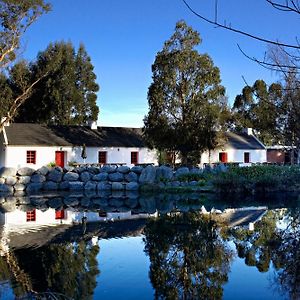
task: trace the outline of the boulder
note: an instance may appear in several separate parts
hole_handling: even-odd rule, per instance
[[[189,184],[191,186],[197,186],[198,184],[198,182],[196,181],[190,181]]]
[[[102,207],[108,206],[108,198],[103,198],[103,197],[101,198],[97,197],[99,198],[95,198],[92,200],[94,204]]]
[[[27,167],[22,167],[24,168],[20,168],[17,172],[18,175],[23,176],[31,176],[35,171],[34,169]]]
[[[80,176],[80,180],[83,182],[88,182],[91,178],[91,174],[89,172],[85,171],[81,173]]]
[[[47,166],[43,166],[36,171],[37,174],[42,174],[40,175],[46,176],[49,172],[49,168]]]
[[[47,178],[49,181],[57,182],[61,182],[63,174],[62,171],[59,170],[57,166],[56,168],[53,169],[48,173]],[[62,170],[61,167],[60,169]]]
[[[105,172],[97,174],[92,177],[92,180],[97,181],[106,181],[108,178],[108,173]]]
[[[126,174],[130,172],[130,168],[127,166],[122,166],[118,167],[116,171],[123,174]]]
[[[0,184],[4,184],[5,182],[5,178],[0,178]]]
[[[16,184],[17,182],[17,178],[15,177],[10,176],[5,179],[5,184],[8,185],[12,186]]]
[[[122,173],[116,172],[114,173],[110,173],[108,176],[109,180],[113,182],[120,182],[124,180],[124,175]]]
[[[24,191],[26,188],[27,187],[23,184],[18,183],[14,185],[14,190],[17,191]]]
[[[100,172],[100,168],[99,167],[91,166],[89,167],[88,168],[88,172],[92,174],[93,175],[98,174]]]
[[[44,182],[43,185],[43,190],[47,191],[51,191],[59,189],[58,188],[58,183],[51,181],[46,181],[48,182]]]
[[[74,172],[68,172],[64,174],[63,177],[63,181],[77,181],[79,177],[79,174]]]
[[[136,182],[130,182],[126,184],[126,190],[129,191],[137,191],[139,188],[139,184]]]
[[[86,197],[85,197],[81,199],[80,203],[82,207],[88,207],[90,204],[90,199]]]
[[[114,190],[123,190],[124,188],[123,184],[119,182],[112,182],[112,184],[111,189]]]
[[[141,174],[143,170],[143,167],[141,166],[133,166],[131,169],[131,171],[137,174]]]
[[[0,184],[0,192],[4,193],[13,192],[13,187],[11,186],[9,186],[5,184]]]
[[[138,176],[135,172],[131,172],[125,175],[125,180],[128,182],[137,182],[138,180]]]
[[[41,190],[43,186],[43,184],[41,183],[29,183],[26,188],[26,191],[29,193],[33,192],[37,192]]]
[[[181,186],[181,183],[178,181],[175,181],[171,182],[171,184],[172,187],[177,187]]]
[[[73,191],[76,190],[82,190],[84,187],[84,183],[80,181],[71,181],[73,182],[69,182],[69,189]]]
[[[17,170],[14,168],[7,167],[4,167],[0,168],[0,177],[4,177],[4,178],[12,176],[16,176]]]
[[[170,181],[172,179],[173,175],[173,169],[169,167],[165,166],[161,166],[157,168],[156,173],[156,181],[163,181],[165,180]]]
[[[111,173],[115,172],[116,171],[116,167],[105,165],[100,169],[100,172]]]
[[[155,182],[156,174],[156,168],[154,166],[150,165],[143,169],[143,170],[140,176],[139,181],[142,184],[153,184]]]
[[[19,178],[18,176],[18,179],[17,183],[21,184],[25,184],[25,185],[29,183],[31,181],[31,177],[29,176],[20,176]]]
[[[46,181],[46,177],[43,175],[39,174],[35,174],[32,176],[31,177],[30,181],[34,183],[41,183]]]
[[[61,198],[51,198],[53,199],[49,199],[48,203],[49,207],[56,209],[61,208],[63,206],[63,202]]]
[[[75,173],[75,168],[72,166],[66,166],[64,167],[64,171],[65,173],[69,172],[73,172],[74,171]]]
[[[86,182],[86,183],[84,187],[85,190],[96,190],[97,186],[97,184],[95,182],[90,181]]]
[[[107,182],[99,182],[97,185],[97,190],[101,191],[102,190],[106,190],[104,191],[111,190],[111,184]]]
[[[65,205],[70,206],[75,206],[79,205],[79,201],[78,198],[74,197],[68,197],[64,199],[64,201]]]
[[[125,200],[125,204],[130,208],[135,208],[138,204],[138,198],[128,198],[126,199]]]
[[[182,167],[178,168],[175,174],[175,177],[178,178],[180,176],[184,175],[189,174],[189,168],[187,167]]]
[[[58,186],[59,190],[68,190],[69,188],[69,181],[64,181],[58,184],[60,185]]]

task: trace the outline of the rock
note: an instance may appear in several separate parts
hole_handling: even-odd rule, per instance
[[[141,174],[143,170],[143,167],[141,166],[133,166],[131,169],[131,171],[137,174]]]
[[[12,176],[16,176],[17,170],[14,168],[6,167],[2,167],[0,170],[0,177],[4,177],[4,178]]]
[[[129,191],[135,191],[139,189],[139,184],[136,182],[130,182],[126,184],[126,190]]]
[[[85,190],[96,190],[97,186],[97,184],[95,182],[90,181],[86,182],[86,183],[84,187]]]
[[[143,170],[140,176],[139,181],[142,184],[153,184],[155,182],[156,174],[156,168],[154,166],[150,165],[143,169]]]
[[[13,192],[13,187],[11,186],[9,186],[5,184],[0,184],[0,192],[8,193],[9,192]]]
[[[31,204],[31,202],[30,197],[22,196],[18,196],[17,199],[18,203],[21,204],[25,205],[27,204]]]
[[[78,198],[72,197],[68,197],[64,199],[64,201],[65,205],[70,206],[75,206],[79,205],[79,201]]]
[[[26,188],[26,191],[29,193],[33,192],[37,192],[41,190],[43,186],[43,184],[41,183],[29,183]]]
[[[129,182],[137,182],[138,180],[138,176],[135,172],[131,172],[125,175],[125,180]]]
[[[69,181],[64,181],[58,184],[60,185],[58,186],[59,190],[68,190],[69,188]]]
[[[10,176],[5,179],[5,184],[8,185],[12,186],[16,184],[17,180],[17,178],[15,177]]]
[[[105,165],[100,169],[100,172],[111,173],[115,172],[116,168],[116,167]]]
[[[43,166],[36,171],[37,174],[42,174],[40,175],[46,176],[49,172],[49,168],[47,166]]]
[[[107,182],[99,182],[97,185],[97,190],[103,190],[108,191],[106,190],[111,190],[111,184],[110,184]]]
[[[79,174],[74,172],[68,172],[64,174],[63,177],[63,181],[77,181],[79,178]]]
[[[49,207],[56,209],[61,208],[63,205],[62,199],[60,198],[53,198],[49,200],[48,203]]]
[[[175,177],[178,178],[180,176],[184,175],[189,174],[189,168],[185,167],[182,167],[178,168],[175,174]]]
[[[92,166],[88,168],[88,172],[94,175],[99,173],[100,171],[100,169],[101,168]]]
[[[194,167],[190,170],[190,174],[202,174],[203,170],[199,168],[195,167]]]
[[[189,186],[189,182],[182,181],[184,182],[180,182],[180,186],[185,187]]]
[[[81,199],[80,203],[82,207],[88,207],[90,204],[90,199],[86,197],[85,197]]]
[[[173,169],[169,167],[165,166],[161,166],[157,168],[156,173],[156,181],[161,181],[166,180],[170,181],[172,179],[173,175]]]
[[[112,184],[111,189],[114,190],[123,190],[124,188],[123,184],[119,182],[112,182]]]
[[[19,178],[18,176],[18,179],[17,183],[21,184],[25,184],[25,185],[29,183],[31,181],[31,177],[29,176],[20,176]]]
[[[66,166],[65,165],[64,170],[65,173],[72,172],[74,171],[75,173],[75,168],[72,166]]]
[[[172,187],[177,187],[181,186],[181,183],[178,181],[175,181],[171,182],[171,184]]]
[[[22,167],[24,168],[20,168],[17,172],[18,175],[23,176],[31,176],[35,171],[34,169],[27,167]]]
[[[5,182],[5,178],[0,178],[0,184],[4,184]]]
[[[110,198],[109,201],[109,205],[113,207],[121,207],[124,203],[124,201],[120,198]]]
[[[108,178],[108,173],[104,172],[103,173],[99,173],[99,174],[93,176],[92,179],[92,180],[97,181],[106,181]]]
[[[91,178],[91,174],[89,172],[85,171],[81,173],[80,176],[80,180],[83,182],[88,182]]]
[[[124,175],[122,173],[116,172],[114,173],[110,173],[108,176],[109,180],[113,182],[120,182],[124,180]]]
[[[87,171],[87,167],[83,166],[76,168],[76,172],[81,173]]]
[[[47,178],[49,181],[57,182],[61,182],[63,174],[62,171],[59,170],[57,166],[56,168],[53,169],[48,173]],[[61,167],[60,169],[62,170]]]
[[[41,183],[46,181],[46,177],[44,175],[38,174],[33,174],[35,175],[31,176],[31,182],[36,183]]]
[[[158,185],[158,186],[160,189],[164,189],[166,186],[167,185],[163,182],[159,182]]]
[[[14,185],[14,190],[17,191],[24,191],[26,188],[27,187],[23,184],[18,183]]]
[[[43,185],[43,190],[50,191],[57,190],[58,188],[58,183],[51,181],[46,181],[48,182],[44,182]]]
[[[130,168],[127,166],[122,166],[118,167],[116,171],[123,174],[126,174],[130,172]]]
[[[69,182],[69,189],[73,191],[74,190],[82,190],[84,187],[84,183],[79,181],[71,181],[73,182]]]
[[[138,199],[136,198],[128,198],[125,200],[125,204],[130,208],[135,208],[138,204]]]
[[[198,184],[198,182],[196,181],[193,181],[189,182],[189,185],[192,186],[197,186]]]
[[[63,168],[59,166],[55,166],[53,170],[55,170],[59,172],[63,173]]]

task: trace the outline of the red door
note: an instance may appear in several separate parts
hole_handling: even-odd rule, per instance
[[[219,161],[223,163],[227,163],[228,161],[228,159],[227,152],[220,152],[219,155]]]
[[[56,151],[55,154],[55,162],[57,166],[64,167],[64,151]]]

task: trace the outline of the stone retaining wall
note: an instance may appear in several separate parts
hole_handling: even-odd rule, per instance
[[[126,166],[115,167],[111,166],[95,167],[91,166],[89,167],[81,167],[77,168],[69,167],[64,168],[58,167],[51,168],[47,167],[43,167],[37,170],[26,167],[18,169],[4,167],[0,169],[0,193],[34,193],[42,191],[74,191],[78,190],[99,191],[115,191],[119,190],[134,191],[140,190],[141,186],[150,185],[162,189],[170,187],[194,187],[195,190],[198,185],[198,181],[180,181],[183,175],[199,173],[203,171],[197,168],[189,169],[185,167],[180,168],[175,171],[171,168],[166,166],[149,166],[145,167],[137,166],[130,168]]]

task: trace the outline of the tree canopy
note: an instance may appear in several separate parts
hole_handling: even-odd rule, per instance
[[[42,70],[47,69],[47,75],[42,78],[36,85],[34,90],[27,101],[20,109],[19,114],[16,118],[16,122],[32,122],[52,124],[74,125],[83,124],[89,121],[97,120],[99,109],[96,103],[97,97],[96,93],[99,89],[91,60],[87,53],[82,43],[77,51],[71,43],[61,42],[57,42],[48,46],[46,50],[39,53],[36,62],[31,64],[30,69],[34,76]],[[15,73],[10,78],[19,83]],[[36,108],[33,111],[32,107]]]
[[[186,162],[190,153],[200,153],[208,149],[212,149],[218,144],[218,130],[220,130],[224,120],[223,116],[227,110],[227,105],[225,96],[225,88],[221,85],[220,72],[218,68],[214,65],[212,59],[206,54],[200,54],[195,48],[202,42],[199,33],[195,31],[182,20],[176,24],[175,31],[171,38],[165,42],[163,49],[157,53],[154,64],[152,65],[153,81],[149,88],[148,95],[149,113],[144,119],[144,133],[149,145],[159,150],[176,151],[180,152],[184,162]]]

